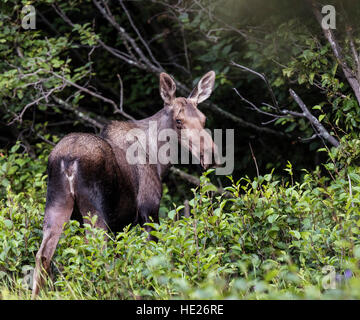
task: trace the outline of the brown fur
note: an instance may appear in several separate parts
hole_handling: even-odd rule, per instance
[[[43,240],[36,256],[36,264],[33,285],[33,299],[37,295],[49,266],[64,225],[71,217],[82,217],[98,215],[96,226],[116,232],[122,230],[126,225],[139,223],[150,233],[152,229],[144,224],[151,221],[158,223],[158,211],[162,193],[162,178],[171,164],[141,164],[132,165],[127,162],[126,151],[129,145],[125,138],[126,133],[130,130],[136,128],[142,129],[148,137],[150,145],[157,138],[152,136],[149,130],[149,121],[156,121],[159,131],[163,129],[174,129],[179,131],[184,128],[203,130],[206,118],[197,108],[197,102],[205,99],[210,95],[215,77],[214,72],[209,72],[200,81],[198,85],[189,98],[175,98],[176,86],[171,77],[166,74],[160,74],[160,93],[164,101],[165,107],[153,116],[143,120],[126,122],[114,121],[108,125],[100,136],[82,133],[73,133],[66,136],[56,145],[49,156],[48,165],[48,182],[43,231]],[[209,149],[214,149],[214,143],[208,134],[205,146]],[[149,239],[157,239],[149,234]],[[182,138],[178,137],[181,144]],[[159,141],[158,148],[162,145]]]

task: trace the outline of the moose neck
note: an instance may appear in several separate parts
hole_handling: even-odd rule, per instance
[[[160,163],[158,158],[159,150],[168,141],[158,141],[159,134],[162,130],[169,129],[174,129],[173,116],[173,112],[171,109],[163,108],[151,117],[141,120],[137,121],[138,126],[145,131],[148,146],[147,147],[149,157],[156,159],[157,163],[152,166],[156,169],[161,180],[164,175],[171,166],[171,163],[164,164]],[[177,147],[176,145],[172,147]]]

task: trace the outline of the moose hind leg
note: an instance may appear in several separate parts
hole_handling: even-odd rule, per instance
[[[85,195],[82,195],[78,197],[77,201],[78,207],[79,205],[79,210],[83,219],[84,223],[89,223],[89,219],[88,221],[87,218],[91,218],[96,215],[97,215],[97,219],[93,227],[101,228],[105,230],[109,229],[108,228],[107,223],[105,217],[105,209],[103,205],[101,204],[104,202],[100,194],[96,196],[91,199],[90,200],[88,195],[84,196]]]
[[[62,231],[64,223],[69,221],[73,210],[74,201],[72,199],[66,203],[67,204],[50,206],[45,209],[45,214],[43,232],[43,239],[39,250],[36,255],[36,263],[33,278],[33,284],[32,297],[33,299],[37,296],[42,285],[45,279],[45,273],[49,272],[50,263],[54,253]]]

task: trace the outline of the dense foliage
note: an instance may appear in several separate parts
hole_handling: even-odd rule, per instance
[[[41,298],[82,299],[218,299],[226,298],[245,299],[360,298],[359,266],[360,258],[360,169],[351,163],[340,165],[341,154],[334,152],[330,155],[334,161],[325,165],[332,178],[321,176],[319,168],[314,173],[306,172],[302,181],[294,181],[291,163],[285,169],[291,179],[283,180],[270,173],[253,179],[245,178],[235,181],[231,177],[223,195],[214,195],[215,186],[210,182],[211,169],[202,176],[200,188],[193,189],[194,196],[190,203],[192,216],[188,218],[183,217],[183,205],[165,209],[166,216],[161,219],[160,225],[153,224],[158,243],[146,241],[146,233],[138,226],[117,234],[107,233],[100,229],[91,228],[94,221],[86,221],[82,228],[77,221],[71,221],[66,225],[53,261],[52,280],[48,282],[47,289],[41,293]],[[33,161],[25,154],[17,153],[17,144],[11,151],[2,154],[0,165],[2,181],[6,181],[0,189],[4,197],[0,207],[0,293],[2,298],[30,298],[30,291],[27,287],[34,261],[34,257],[40,244],[46,185],[44,172],[47,150],[44,144],[38,147],[43,150],[39,160]],[[352,141],[343,152],[348,152],[359,147],[360,141]],[[326,280],[330,269],[336,270],[336,278]],[[333,279],[336,288],[327,287]]]

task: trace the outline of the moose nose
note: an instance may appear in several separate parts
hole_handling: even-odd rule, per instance
[[[207,152],[209,153],[205,156],[202,153],[200,156],[200,163],[203,170],[208,170],[206,169],[219,167],[222,166],[215,161],[218,159],[218,149],[215,143],[213,141],[211,144],[211,148],[210,148],[207,150],[205,150],[205,154]],[[207,161],[205,161],[205,159],[206,157]]]

